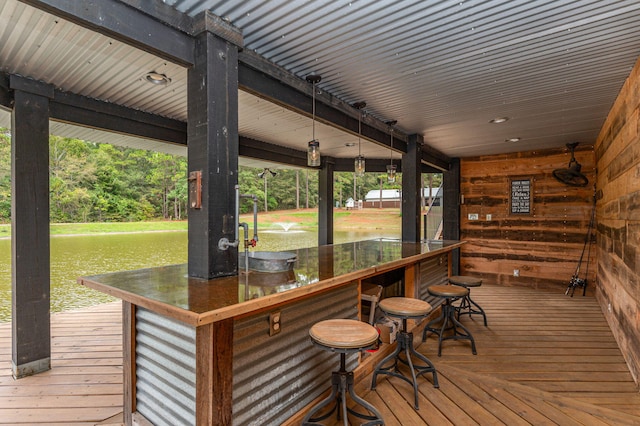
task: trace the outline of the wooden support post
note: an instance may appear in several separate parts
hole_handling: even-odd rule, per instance
[[[322,167],[319,176],[319,203],[318,207],[319,211],[318,218],[318,241],[319,245],[333,244],[333,208],[334,200],[333,196],[334,184],[333,180],[334,176],[334,159],[330,157],[322,157]]]
[[[233,346],[233,319],[227,319],[222,321],[208,324],[197,328],[196,346],[196,425],[232,425]]]
[[[195,66],[188,71],[188,164],[190,175],[195,176],[190,182],[188,241],[188,272],[190,276],[207,279],[237,274],[237,246],[219,247],[222,239],[234,243],[237,225],[235,188],[238,180],[238,52],[242,40],[237,29],[205,11],[196,18],[198,31],[195,44]]]
[[[132,416],[136,411],[136,347],[136,339],[135,318],[136,306],[128,302],[122,301],[123,315],[123,319],[122,323],[123,331],[123,384],[124,388],[123,393],[124,404],[123,402],[124,422],[125,426],[133,426],[133,420]]]
[[[443,239],[448,240],[458,240],[460,237],[460,202],[461,198],[460,185],[460,158],[451,159],[449,170],[443,173]],[[450,266],[452,275],[459,275],[460,249],[455,249],[452,254]]]
[[[422,135],[414,134],[408,136],[407,151],[402,158],[402,241],[407,242],[418,242],[421,238],[420,232],[421,198],[420,190],[421,186],[421,166],[423,139]]]
[[[49,102],[55,94],[52,86],[18,76],[10,75],[10,88],[14,90],[14,106],[12,116],[12,287],[12,371],[15,379],[50,370],[51,345],[50,336],[50,252],[49,227]]]

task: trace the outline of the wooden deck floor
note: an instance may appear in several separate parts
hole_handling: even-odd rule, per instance
[[[487,312],[489,327],[484,327],[480,316],[463,317],[462,321],[471,330],[476,341],[478,355],[473,356],[467,341],[447,341],[443,343],[442,357],[437,357],[437,339],[432,336],[417,349],[435,363],[438,372],[440,388],[435,390],[430,381],[420,380],[420,411],[413,410],[412,387],[397,378],[379,378],[376,391],[368,390],[370,377],[360,383],[360,394],[382,411],[387,426],[404,425],[640,425],[640,396],[603,315],[593,297],[567,297],[561,292],[484,285],[472,290],[473,297]]]
[[[51,371],[14,381],[11,375],[11,323],[0,324],[0,424],[93,425],[122,413],[123,397],[121,303],[116,302],[68,312],[53,314],[51,319],[52,349]],[[115,425],[121,421],[116,416]]]
[[[406,425],[640,425],[640,396],[602,313],[592,297],[567,297],[561,292],[499,287],[486,285],[473,290],[473,296],[486,310],[490,326],[485,328],[478,317],[462,320],[473,331],[479,355],[472,355],[467,342],[444,342],[442,357],[438,357],[436,341],[432,336],[418,348],[433,361],[438,369],[440,388],[435,390],[429,381],[421,379],[419,412],[412,408],[412,390],[408,384],[395,378],[380,377],[376,391],[368,391],[370,376],[359,383],[359,394],[379,408],[388,426]],[[0,324],[0,424],[37,424],[58,425],[119,424],[122,407],[122,379],[120,303],[113,303],[52,316],[52,371],[15,381],[10,374],[10,324]]]

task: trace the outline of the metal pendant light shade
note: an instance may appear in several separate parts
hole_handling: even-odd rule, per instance
[[[307,155],[307,162],[308,166],[313,167],[319,167],[321,164],[321,159],[319,145],[319,141],[314,139],[308,142]]]
[[[321,161],[319,141],[315,137],[315,102],[316,84],[321,81],[321,76],[312,74],[308,76],[307,75],[306,80],[313,85],[312,100],[312,140],[308,142],[307,153],[307,165],[310,167],[317,167],[321,166]]]
[[[356,177],[360,177],[364,176],[366,167],[366,162],[364,156],[360,155],[355,158],[354,163],[354,170]]]
[[[390,183],[394,183],[396,179],[397,166],[393,164],[390,164],[386,166],[387,176],[387,181]]]
[[[365,173],[366,169],[366,162],[364,156],[361,155],[361,142],[360,138],[361,132],[361,121],[362,113],[360,112],[358,119],[358,155],[354,161],[354,172],[357,177],[363,177]],[[353,103],[353,107],[361,111],[366,105],[364,101]]]
[[[397,166],[393,164],[393,159],[392,155],[393,151],[393,125],[397,124],[397,120],[392,120],[385,123],[390,126],[390,164],[386,166],[387,174],[387,181],[390,183],[395,183],[396,179]]]

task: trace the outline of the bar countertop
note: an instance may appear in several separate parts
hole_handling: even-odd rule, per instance
[[[352,282],[365,277],[418,262],[429,257],[448,252],[462,245],[464,242],[439,240],[416,243],[409,243],[391,239],[376,239],[363,241],[293,250],[287,250],[296,254],[297,258],[292,271],[275,273],[243,272],[235,276],[210,279],[188,278],[187,265],[183,264],[90,276],[78,278],[79,283],[131,303],[176,319],[191,325],[197,326],[257,311],[291,300]]]

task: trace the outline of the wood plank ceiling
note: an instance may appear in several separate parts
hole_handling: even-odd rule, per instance
[[[453,158],[558,147],[573,141],[592,144],[613,102],[640,53],[640,2],[633,0],[610,1],[588,0],[573,2],[562,0],[465,1],[297,0],[169,0],[150,2],[120,1],[158,16],[160,11],[180,12],[192,17],[206,9],[242,29],[245,51],[259,54],[303,81],[309,73],[319,73],[323,77],[318,86],[322,92],[348,104],[366,100],[365,119],[398,120],[398,129],[405,134],[422,134],[427,145]],[[58,89],[186,122],[186,68],[15,0],[0,1],[0,72],[14,73],[51,83]],[[302,151],[311,137],[311,119],[248,93],[240,93],[240,135]],[[51,133],[103,142],[110,142],[185,154],[185,148],[61,123],[52,123]],[[348,159],[357,155],[358,135],[318,123],[316,130],[324,154]],[[362,153],[368,158],[388,158],[390,149],[363,139]],[[151,70],[168,75],[172,82],[165,86],[151,86],[143,77]],[[10,126],[10,114],[0,111],[0,126]],[[495,117],[509,117],[504,124],[489,124]],[[506,142],[511,138],[520,138],[519,142]]]

